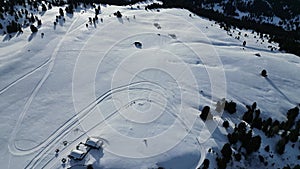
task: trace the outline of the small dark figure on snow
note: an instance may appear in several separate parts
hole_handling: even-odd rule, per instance
[[[134,42],[134,44],[136,47],[141,49],[142,47],[142,43],[137,41],[138,42]]]
[[[264,68],[264,70],[262,70],[261,74],[263,77],[267,77],[267,72]]]
[[[114,14],[116,17],[121,18],[122,16],[121,12],[119,11],[115,12]]]

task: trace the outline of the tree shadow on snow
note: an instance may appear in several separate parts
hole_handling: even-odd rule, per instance
[[[10,33],[5,35],[2,41],[4,41],[2,42],[8,41],[14,37],[17,33],[16,32],[14,33]],[[18,34],[17,36],[19,36]]]
[[[29,42],[36,36],[37,32],[33,33],[28,37],[28,40]]]
[[[123,24],[124,23],[123,19],[118,17],[119,18],[117,18],[120,23]]]
[[[288,101],[292,103],[290,99],[275,85],[272,81],[272,80],[267,77],[266,78],[266,79],[273,88],[277,91]]]
[[[73,18],[74,14],[68,13],[66,13],[66,16],[70,18]]]
[[[93,157],[98,163],[100,159],[104,156],[103,150],[101,147],[99,150],[95,149],[90,150],[90,152],[89,152],[92,157]]]
[[[47,11],[44,11],[40,12],[40,15],[43,16],[46,12]]]

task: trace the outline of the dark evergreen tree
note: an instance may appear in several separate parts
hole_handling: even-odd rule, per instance
[[[239,153],[237,153],[233,155],[235,159],[235,160],[239,162],[241,159],[241,154]]]
[[[31,25],[30,28],[32,32],[32,33],[36,33],[38,31],[37,27],[36,27],[33,25]]]
[[[231,114],[234,114],[236,111],[236,103],[232,101],[228,103],[229,102],[225,101],[225,105],[224,110]]]
[[[42,4],[42,11],[45,11],[43,12],[47,11],[46,5],[44,4]]]
[[[299,130],[295,129],[293,131],[292,129],[289,135],[289,140],[294,143],[297,142],[299,134]]]
[[[93,169],[93,167],[90,163],[88,166],[87,164],[87,169]]]
[[[276,152],[281,155],[284,153],[285,149],[286,141],[285,137],[282,138],[277,142],[276,147]]]
[[[203,121],[206,121],[208,115],[210,111],[210,107],[209,106],[205,106],[202,110],[200,117]]]
[[[62,18],[64,15],[63,9],[61,8],[59,8],[59,13]]]
[[[261,76],[266,77],[267,77],[267,72],[264,68],[261,73]]]
[[[232,151],[231,147],[229,143],[228,143],[224,144],[224,145],[221,151],[221,152],[223,156],[223,158],[226,162],[226,163],[230,161],[232,153]]]
[[[293,108],[289,110],[288,109],[287,115],[287,119],[288,119],[286,123],[285,124],[285,129],[287,130],[291,128],[294,124],[295,120],[299,113],[299,109],[300,108],[296,107],[294,108]]]
[[[216,158],[218,169],[226,169],[227,167],[227,161],[223,158]]]
[[[122,16],[121,12],[119,11],[115,12],[114,14],[116,17],[121,18]]]
[[[250,142],[246,148],[247,153],[249,154],[253,152],[258,151],[261,145],[261,138],[258,134],[258,136],[253,136],[255,137],[251,138]]]
[[[263,149],[267,152],[271,151],[270,150],[270,146],[268,145]]]
[[[226,128],[228,128],[229,127],[229,123],[226,119],[223,123],[223,127]]]
[[[227,136],[228,140],[230,144],[236,144],[237,143],[239,138],[239,134],[237,132],[233,132],[231,135],[230,132]]]
[[[205,159],[203,162],[203,168],[201,169],[208,169],[209,167],[210,162],[209,159]]]

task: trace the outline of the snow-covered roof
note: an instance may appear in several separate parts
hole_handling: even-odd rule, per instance
[[[74,158],[74,159],[78,159],[82,158],[82,157],[84,154],[85,153],[79,150],[74,149],[74,150],[71,151],[70,156]]]
[[[102,145],[104,143],[100,140],[96,138],[91,137],[87,139],[85,145],[96,148],[100,148]]]

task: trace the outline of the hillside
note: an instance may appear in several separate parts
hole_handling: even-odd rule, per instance
[[[38,32],[32,33],[30,27],[23,28],[23,33],[4,34],[0,43],[0,147],[0,162],[2,167],[10,169],[21,168],[86,168],[91,165],[95,168],[155,168],[176,169],[205,167],[208,158],[210,162],[209,168],[217,168],[218,164],[216,158],[221,157],[224,144],[228,142],[227,134],[235,132],[235,125],[239,126],[243,118],[246,123],[247,134],[254,122],[243,117],[247,110],[246,106],[256,102],[257,106],[248,108],[249,112],[253,113],[260,109],[260,117],[266,122],[271,117],[271,123],[266,126],[266,131],[254,127],[251,131],[253,137],[259,135],[261,139],[260,147],[255,151],[247,154],[239,141],[228,148],[234,153],[242,155],[240,161],[234,159],[234,154],[227,164],[227,168],[282,168],[286,166],[295,167],[300,154],[299,130],[295,141],[286,141],[282,156],[276,149],[278,141],[282,138],[291,138],[291,132],[299,127],[299,116],[287,115],[288,110],[299,107],[300,99],[300,77],[296,75],[300,70],[300,57],[279,51],[279,44],[269,41],[270,36],[250,30],[238,29],[227,29],[213,21],[197,16],[184,9],[172,9],[144,10],[149,3],[139,3],[131,6],[98,5],[79,5],[72,14],[64,12],[62,17],[59,7],[54,6],[46,11],[35,11],[35,15],[43,22],[40,28],[35,21]],[[96,137],[103,141],[103,149],[90,151],[82,161],[71,160],[67,157],[76,146],[91,136]],[[236,104],[234,113],[230,114],[230,107],[218,106],[224,102],[223,98]],[[272,136],[266,135],[277,119],[279,128]],[[210,106],[209,114],[203,119],[199,114],[204,114],[205,106]],[[267,71],[267,77],[260,76],[263,69]],[[228,121],[228,129],[223,127],[223,121]],[[95,19],[95,8],[100,11]],[[264,150],[269,145],[270,151]],[[286,127],[292,119],[293,123]],[[67,160],[64,164],[61,159]]]

